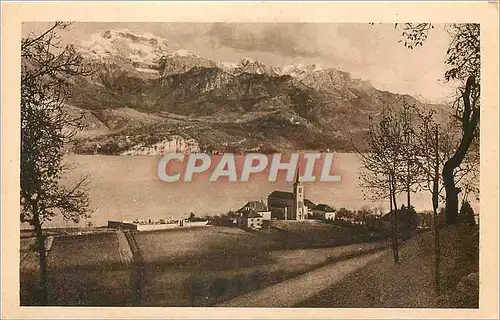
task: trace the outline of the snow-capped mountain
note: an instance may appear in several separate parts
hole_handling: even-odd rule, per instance
[[[307,77],[315,72],[323,70],[319,65],[313,64],[308,64],[300,63],[296,65],[274,66],[268,66],[264,64],[246,57],[237,62],[218,62],[217,66],[223,70],[234,75],[243,73],[262,74],[266,74],[270,76],[279,76],[288,75],[294,78],[297,78],[301,80]]]
[[[276,66],[269,66],[246,57],[237,62],[217,62],[203,57],[184,49],[171,49],[168,45],[168,40],[149,33],[138,34],[126,29],[120,30],[109,30],[91,35],[90,39],[78,42],[76,48],[85,58],[102,63],[130,63],[135,70],[143,74],[148,74],[152,76],[167,76],[186,72],[195,67],[201,67],[208,68],[217,67],[228,73],[235,75],[244,73],[257,74],[265,74],[271,76],[278,76],[287,75],[302,80],[314,73],[323,70],[319,65],[301,63],[296,65]]]
[[[117,154],[137,153],[146,140],[153,145],[167,141],[173,134],[188,139],[194,139],[201,150],[219,152],[299,150],[348,150],[351,139],[364,141],[364,133],[369,124],[369,119],[379,116],[382,109],[401,102],[403,96],[378,90],[367,81],[352,78],[349,73],[333,68],[323,68],[315,64],[302,64],[279,66],[270,66],[248,58],[230,62],[215,61],[183,49],[168,47],[168,40],[152,34],[137,34],[127,30],[109,30],[93,36],[78,45],[77,50],[96,67],[97,72],[90,77],[72,79],[74,83],[70,104],[76,108],[88,111],[110,131],[104,136],[86,141],[78,147],[77,152],[95,152]],[[419,102],[411,97],[404,96],[410,103]]]
[[[90,39],[82,41],[75,46],[84,58],[103,63],[130,63],[138,72],[154,74],[158,76],[174,74],[185,72],[195,66],[214,66],[214,63],[209,63],[204,59],[193,53],[183,49],[174,50],[169,48],[167,40],[149,33],[141,34],[137,34],[125,29],[123,30],[108,30],[104,32],[91,35]]]
[[[234,62],[222,61],[223,62],[218,62],[216,63],[217,67],[228,73],[232,73],[231,74],[235,73],[235,71],[239,64]]]
[[[323,70],[319,65],[313,64],[305,64],[301,63],[297,65],[287,65],[281,68],[280,73],[282,75],[289,75],[295,78],[303,79],[315,72]]]
[[[80,53],[85,57],[94,59],[107,61],[109,59],[117,57],[121,57],[137,63],[141,65],[151,66],[156,64],[160,56],[168,50],[168,45],[166,40],[151,34],[136,34],[126,29],[124,30],[108,30],[102,33],[91,35],[90,40],[81,41],[77,46]]]
[[[237,74],[245,73],[258,74],[264,74],[272,76],[279,76],[279,70],[273,67],[265,65],[257,61],[255,61],[247,57],[245,57],[240,61],[234,71]]]

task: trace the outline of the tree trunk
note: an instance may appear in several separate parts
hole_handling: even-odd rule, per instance
[[[36,245],[39,256],[40,278],[39,277],[40,290],[38,295],[38,301],[40,305],[48,305],[48,276],[46,255],[45,244],[45,239],[39,218],[38,214],[34,214],[34,219],[33,217],[32,223],[35,229],[36,237]]]
[[[409,188],[408,187],[407,196],[407,208],[409,209],[411,205],[411,197]]]
[[[394,205],[393,220],[393,244],[394,262],[397,263],[399,262],[398,243],[398,233],[397,229],[398,227],[397,214],[398,208],[396,200],[396,194],[395,177],[391,177],[391,193],[392,201]]]
[[[457,219],[458,211],[458,190],[455,185],[454,176],[454,169],[459,166],[450,159],[444,165],[442,174],[444,186],[446,194],[446,208],[445,212],[447,224],[455,224]]]
[[[440,254],[441,254],[440,250],[440,246],[439,223],[439,218],[437,209],[437,205],[433,204],[434,222],[434,226],[435,248],[435,289],[438,296],[441,292],[441,286],[440,265]],[[433,198],[438,198],[436,197],[438,196],[433,194]]]
[[[432,199],[433,201],[434,226],[435,246],[435,289],[437,294],[440,295],[441,291],[440,261],[440,247],[439,224],[438,210],[439,200],[439,150],[439,146],[438,141],[439,137],[438,132],[438,128],[436,125],[435,138],[435,155],[436,159],[434,176],[433,183]]]
[[[391,223],[391,234],[392,248],[393,252],[394,262],[396,262],[396,249],[395,234],[395,230],[394,219]],[[393,207],[392,188],[392,181],[390,181],[389,187],[389,191],[390,209],[389,214],[393,214]]]
[[[462,136],[458,147],[452,157],[445,162],[442,173],[446,196],[446,212],[445,210],[447,224],[456,224],[458,213],[458,194],[461,190],[456,187],[454,179],[454,170],[460,166],[464,160],[470,146],[473,142],[479,121],[479,108],[475,106],[476,101],[471,101],[472,92],[476,89],[474,77],[468,77],[465,88],[462,94],[462,99],[464,103],[464,108],[461,119],[462,125]]]
[[[410,166],[410,160],[407,160],[407,197],[407,208],[409,211],[411,204],[411,189],[410,187],[411,183]]]

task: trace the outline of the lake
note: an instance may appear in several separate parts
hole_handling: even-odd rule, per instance
[[[176,218],[194,212],[196,216],[215,215],[238,209],[251,200],[267,200],[267,196],[274,190],[292,191],[292,184],[280,179],[273,183],[267,182],[267,174],[252,175],[248,182],[210,182],[205,178],[199,178],[189,182],[166,183],[160,180],[157,175],[157,168],[160,157],[152,156],[113,156],[91,155],[69,155],[64,158],[74,167],[65,177],[65,183],[72,184],[85,175],[90,175],[90,198],[94,210],[92,222],[96,226],[106,225],[108,220],[156,219],[169,217]],[[304,183],[306,197],[315,203],[325,203],[337,208],[358,209],[365,205],[373,208],[381,206],[384,210],[388,210],[388,201],[374,202],[364,198],[362,190],[359,186],[358,175],[360,164],[355,154],[347,153],[336,153],[331,172],[342,177],[340,182],[320,183]],[[432,209],[430,194],[426,192],[412,194],[412,204],[419,210]],[[59,218],[45,225],[51,227],[70,225]],[[398,205],[406,203],[406,196],[401,194]]]

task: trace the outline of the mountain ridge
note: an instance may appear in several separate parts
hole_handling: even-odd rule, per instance
[[[140,35],[127,30],[115,31],[107,30],[76,47],[87,62],[93,65],[97,72],[90,77],[74,79],[71,98],[67,104],[91,115],[109,129],[103,135],[84,135],[70,148],[77,153],[134,154],[131,150],[143,149],[169,140],[173,136],[196,142],[201,152],[278,152],[309,149],[347,151],[352,150],[352,142],[363,146],[363,138],[371,120],[379,117],[383,109],[400,107],[404,101],[425,108],[434,108],[443,114],[444,106],[423,103],[409,95],[396,94],[374,88],[369,81],[352,78],[349,73],[333,68],[324,69],[316,64],[274,67],[244,57],[237,63],[214,61],[182,49],[169,49],[167,40],[150,34]]]

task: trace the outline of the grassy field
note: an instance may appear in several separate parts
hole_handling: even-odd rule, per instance
[[[286,248],[328,247],[333,246],[347,245],[355,243],[369,242],[384,238],[384,235],[373,231],[366,227],[362,226],[342,226],[334,224],[328,224],[313,220],[302,222],[280,220],[275,222],[272,229],[267,232],[269,238],[274,239],[282,246]]]
[[[53,305],[132,305],[132,300],[130,284],[130,268],[121,263],[116,236],[113,232],[92,234],[56,237],[48,254],[49,300]],[[27,305],[36,304],[38,261],[37,253],[28,252],[24,260],[21,264],[21,305]],[[29,241],[27,239],[22,239],[21,243]]]
[[[385,308],[391,307],[410,308],[477,308],[479,297],[478,281],[479,259],[479,231],[477,227],[453,226],[441,230],[442,256],[441,268],[443,292],[441,296],[437,296],[434,289],[434,237],[432,232],[426,232],[418,235],[407,243],[401,246],[399,264],[395,264],[392,259],[392,252],[387,253],[384,257],[348,277],[339,284],[298,305],[297,307],[318,307]]]
[[[385,243],[330,248],[324,246],[328,240],[324,237],[332,235],[325,233],[323,237],[316,235],[316,242],[310,240],[306,242],[297,237],[297,233],[306,234],[305,238],[314,238],[307,234],[323,229],[323,225],[313,226],[307,223],[291,223],[287,225],[295,231],[271,230],[264,232],[246,232],[240,229],[214,226],[209,228],[199,228],[195,230],[176,230],[172,232],[159,232],[137,233],[135,237],[145,262],[145,282],[141,305],[153,306],[157,305],[184,306],[208,306],[250,291],[274,284],[322,265],[332,260],[354,252],[373,250],[385,246]],[[284,249],[290,246],[295,237],[295,246],[303,249]],[[299,232],[295,229],[303,224],[305,229]],[[324,248],[311,248],[320,246]]]
[[[248,232],[235,228],[214,226],[201,228],[129,233],[135,243],[134,255],[141,258],[132,263],[124,263],[119,252],[116,234],[112,232],[85,235],[56,237],[48,257],[49,262],[50,300],[52,305],[96,305],[111,306],[115,305],[134,306],[209,306],[241,294],[273,284],[323,265],[333,260],[386,247],[388,243],[355,244],[348,246],[334,246],[345,241],[346,233],[338,232],[339,237],[335,237],[333,231],[339,231],[338,227],[303,223],[288,223],[277,229],[260,232]],[[21,300],[23,305],[35,304],[37,265],[36,255],[32,253],[27,261],[31,268],[21,267]],[[360,240],[352,235],[351,243],[356,243]],[[27,242],[28,237],[21,240]]]

